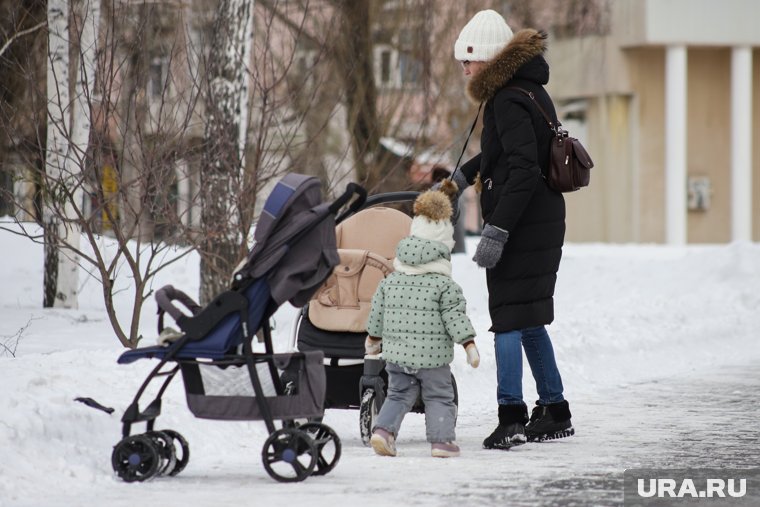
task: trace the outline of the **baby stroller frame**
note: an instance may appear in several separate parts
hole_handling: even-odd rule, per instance
[[[383,356],[364,356],[365,328],[360,331],[331,331],[322,329],[311,320],[310,313],[311,302],[303,307],[291,333],[289,350],[314,351],[323,352],[327,384],[326,389],[325,408],[359,409],[359,428],[362,442],[368,446],[376,417],[385,400],[388,381]],[[379,205],[390,203],[403,203],[412,202],[420,195],[416,190],[378,194],[367,197],[363,205],[342,217],[344,219]],[[340,255],[354,256],[366,248],[366,243],[359,246],[352,244],[342,251],[338,244]],[[388,220],[394,227],[401,226],[393,215],[402,215],[397,210],[387,210],[395,213],[383,218],[380,213],[375,220]],[[344,265],[342,256],[342,264],[336,267],[336,272],[345,269],[347,273],[353,273],[356,269],[353,262],[347,259]],[[371,226],[361,232],[370,236],[368,243],[376,243],[377,228]],[[424,414],[424,405],[420,397],[411,411]],[[458,395],[455,377],[451,375],[454,389],[454,402],[458,406]],[[377,256],[367,255],[368,263],[378,263]],[[406,235],[407,231],[400,235],[397,230],[394,240]],[[353,311],[349,303],[342,311]],[[321,296],[319,291],[314,297]],[[337,309],[343,303],[337,303]],[[351,315],[356,321],[356,314]]]
[[[164,333],[163,314],[169,312],[183,333],[168,346],[145,347],[123,353],[117,361],[122,364],[145,358],[161,359],[142,384],[122,417],[122,440],[115,445],[112,454],[112,466],[117,475],[127,482],[141,481],[157,476],[174,476],[184,469],[189,459],[189,445],[182,435],[173,430],[155,430],[155,422],[161,411],[162,397],[172,380],[181,371],[188,405],[195,417],[222,420],[263,420],[269,433],[262,450],[262,460],[268,475],[281,482],[301,481],[311,475],[324,475],[333,469],[340,457],[341,445],[337,434],[326,425],[314,421],[297,427],[294,419],[307,418],[313,420],[323,415],[325,383],[322,354],[315,352],[274,354],[269,318],[286,299],[299,306],[305,302],[331,272],[338,260],[333,234],[336,213],[357,195],[342,217],[363,204],[367,192],[357,185],[350,183],[345,193],[331,204],[320,204],[321,192],[317,178],[291,174],[279,182],[267,200],[255,234],[255,243],[244,266],[235,274],[233,287],[202,308],[184,293],[169,285],[157,291],[159,333]],[[247,382],[233,382],[231,391],[214,392],[212,377],[220,375],[247,376]],[[314,255],[314,242],[324,240],[314,267],[303,268],[304,256],[298,253],[297,246],[302,240]],[[163,378],[155,398],[141,411],[138,403],[150,384]],[[266,353],[255,353],[251,342],[260,329]],[[132,425],[146,423],[145,433],[131,435]],[[180,302],[193,315],[185,315],[174,303]],[[281,429],[275,428],[275,418],[284,421]]]

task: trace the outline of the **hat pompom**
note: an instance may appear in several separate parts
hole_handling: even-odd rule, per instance
[[[452,204],[448,195],[442,191],[436,190],[428,190],[418,196],[414,203],[413,211],[416,216],[423,216],[432,221],[449,220],[453,212]]]

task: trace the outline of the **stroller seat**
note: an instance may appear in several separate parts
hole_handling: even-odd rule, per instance
[[[359,423],[362,442],[368,445],[375,418],[384,401],[387,385],[385,362],[381,357],[364,357],[364,345],[367,334],[366,325],[370,310],[372,298],[380,282],[394,270],[393,264],[398,243],[410,234],[412,220],[410,216],[393,208],[375,206],[382,203],[415,201],[419,192],[396,192],[368,197],[365,208],[340,223],[335,229],[340,263],[302,310],[291,338],[291,347],[303,351],[323,351],[326,379],[325,408],[359,409]],[[412,408],[413,412],[424,413],[424,405],[419,398]],[[452,374],[454,401],[458,405],[456,382]]]
[[[192,359],[196,358],[211,359],[221,359],[233,349],[242,344],[243,336],[240,314],[236,312],[228,314],[215,324],[207,334],[197,333],[199,339],[189,341],[174,353],[174,359]],[[248,329],[257,329],[268,303],[270,293],[265,279],[261,278],[250,285],[243,293],[246,298],[248,307]],[[143,358],[164,359],[171,347],[157,345],[130,350],[122,353],[118,359],[118,364],[127,364]],[[198,328],[193,325],[193,320],[208,319],[210,313],[218,313],[220,308],[229,308],[233,304],[227,301],[234,296],[230,293],[226,292],[215,298],[208,306],[206,311],[192,317],[180,317],[190,331]],[[179,292],[171,286],[160,289],[170,294],[187,297],[184,293]]]

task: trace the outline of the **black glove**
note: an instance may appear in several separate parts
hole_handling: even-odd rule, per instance
[[[507,242],[509,236],[509,232],[486,223],[481,235],[481,240],[478,245],[473,259],[479,267],[488,268],[492,268],[497,264],[501,257],[505,243]]]

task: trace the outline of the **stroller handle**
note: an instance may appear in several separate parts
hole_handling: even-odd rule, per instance
[[[195,315],[199,313],[201,308],[192,298],[180,290],[176,289],[171,285],[166,285],[156,292],[155,297],[158,307],[159,320],[158,325],[158,330],[160,334],[163,329],[163,316],[164,312],[168,313],[180,325],[180,319],[187,317],[179,308],[172,303],[175,300],[181,303]]]
[[[390,192],[372,195],[367,198],[364,204],[364,207],[369,207],[381,204],[393,202],[403,202],[414,201],[421,193],[417,191],[398,191],[396,192]]]
[[[364,205],[367,197],[367,193],[365,189],[356,183],[349,183],[346,188],[346,191],[329,206],[329,210],[331,214],[336,214],[351,198],[355,193],[357,197],[346,212],[353,213]]]
[[[360,210],[381,204],[395,202],[404,202],[413,201],[419,196],[420,192],[416,191],[397,191],[371,195],[362,200],[358,199],[352,204],[350,208],[344,211],[341,215],[336,218],[336,223],[339,223]]]

